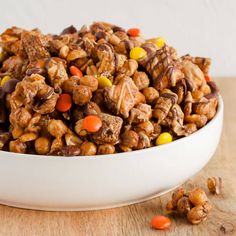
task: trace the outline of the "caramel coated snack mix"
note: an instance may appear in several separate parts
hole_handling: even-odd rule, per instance
[[[84,26],[78,31],[73,25],[65,29],[60,35],[48,34],[44,35],[37,28],[30,31],[15,27],[9,28],[0,35],[0,150],[28,154],[73,156],[107,154],[137,150],[167,143],[185,136],[190,135],[208,123],[216,114],[218,102],[218,90],[216,85],[209,77],[209,69],[211,62],[210,58],[193,57],[189,55],[179,57],[173,47],[166,45],[164,38],[144,39],[137,28],[127,30],[112,24],[101,22],[95,22],[89,27]]]

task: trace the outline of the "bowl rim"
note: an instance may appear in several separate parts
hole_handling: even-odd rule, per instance
[[[26,158],[30,159],[33,158],[48,160],[46,159],[57,160],[78,160],[78,159],[82,160],[86,159],[87,160],[105,159],[110,158],[108,159],[127,158],[138,158],[134,156],[137,152],[142,153],[143,153],[142,157],[145,157],[145,153],[150,151],[151,150],[155,149],[156,152],[161,149],[167,148],[171,148],[171,147],[187,140],[192,139],[197,136],[201,135],[205,130],[212,126],[219,117],[221,113],[223,115],[224,104],[223,101],[222,97],[219,93],[218,98],[218,105],[216,113],[214,117],[204,126],[195,132],[188,136],[180,138],[171,142],[170,143],[158,146],[155,146],[148,148],[140,150],[136,150],[129,152],[125,152],[110,154],[100,154],[92,156],[58,156],[46,155],[28,154],[24,154],[5,151],[0,151],[0,158]]]

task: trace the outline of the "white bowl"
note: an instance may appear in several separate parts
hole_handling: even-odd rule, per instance
[[[0,151],[0,203],[18,207],[43,210],[90,210],[110,208],[121,206],[143,201],[162,194],[169,191],[182,183],[202,169],[210,159],[214,153],[219,142],[222,128],[223,114],[223,102],[220,96],[218,109],[216,115],[207,125],[188,137],[182,138],[169,144],[133,152],[87,157],[56,157],[18,154]]]

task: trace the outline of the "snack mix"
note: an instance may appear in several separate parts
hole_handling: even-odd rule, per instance
[[[167,45],[163,38],[146,39],[142,37],[138,28],[125,29],[108,23],[95,22],[88,28],[84,25],[79,31],[73,26],[64,29],[60,35],[48,34],[44,35],[37,28],[30,31],[15,27],[9,28],[0,35],[0,150],[20,153],[70,156],[108,154],[138,150],[167,143],[193,133],[208,123],[216,115],[218,100],[218,90],[216,85],[210,78],[208,73],[211,62],[210,58],[193,57],[189,55],[178,57],[175,49]]]
[[[193,224],[198,224],[206,220],[208,216],[212,209],[212,205],[210,204],[206,194],[201,188],[195,188],[189,192],[185,192],[187,191],[182,187],[178,189],[172,194],[172,198],[171,201],[167,203],[166,208],[169,214],[170,213],[176,213],[183,216],[187,217],[188,221]]]

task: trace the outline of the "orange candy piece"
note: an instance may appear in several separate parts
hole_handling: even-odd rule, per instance
[[[207,82],[212,80],[211,79],[208,75],[207,75],[205,75],[205,79]]]
[[[100,118],[98,116],[94,115],[89,115],[84,118],[82,126],[83,126],[83,129],[87,130],[89,132],[97,132],[102,126],[102,122]]]
[[[130,28],[127,32],[129,36],[134,37],[136,37],[140,35],[140,29],[138,28]]]
[[[78,77],[82,77],[83,75],[80,69],[75,66],[70,66],[70,71],[71,75],[78,76]]]
[[[61,112],[65,112],[69,110],[70,110],[70,109],[72,105],[72,100],[71,95],[67,94],[61,94],[58,99],[57,101],[56,108],[57,110]]]
[[[170,227],[171,223],[171,220],[167,217],[162,215],[158,215],[154,217],[153,218],[151,221],[151,227],[155,229],[162,230],[164,230]]]

